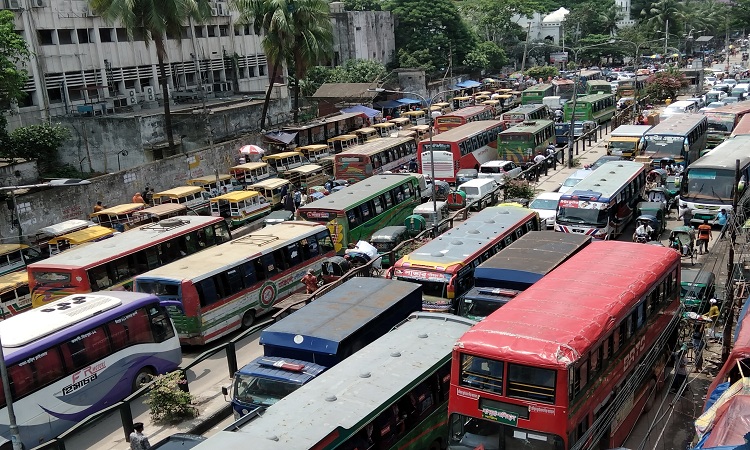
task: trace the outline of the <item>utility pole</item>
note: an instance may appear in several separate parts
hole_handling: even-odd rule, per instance
[[[526,39],[524,45],[524,49],[523,53],[521,69],[520,72],[523,73],[525,69],[526,62],[526,58],[528,45],[530,33],[531,22],[529,21],[527,25],[527,34]]]
[[[734,276],[734,261],[735,253],[734,249],[736,241],[736,224],[733,222],[736,220],[740,194],[739,185],[741,178],[740,173],[740,160],[737,158],[735,169],[735,180],[731,220],[728,220],[726,226],[730,226],[730,244],[728,262],[728,271],[729,275],[725,285],[725,302],[727,306],[725,310],[726,319],[723,331],[722,342],[722,364],[728,360],[730,354],[732,342],[731,343],[734,314],[734,304],[735,300],[733,280]]]
[[[668,41],[669,31],[668,33],[669,27],[669,19],[666,19],[665,24],[665,32],[664,30],[665,35],[664,48],[664,53],[663,58],[666,59],[666,57],[668,50]]]

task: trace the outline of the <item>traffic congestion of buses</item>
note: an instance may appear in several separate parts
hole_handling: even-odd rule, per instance
[[[614,127],[606,145],[607,156],[558,192],[541,194],[528,205],[497,202],[509,180],[523,177],[529,167],[550,164],[571,133],[610,122],[617,112],[619,98],[637,96],[643,82],[637,78],[612,89],[597,70],[581,71],[581,91],[573,107],[573,80],[536,84],[521,92],[482,82],[448,102],[405,111],[390,120],[358,119],[359,126],[321,142],[243,161],[224,174],[196,179],[128,204],[99,208],[86,220],[72,220],[39,230],[32,244],[0,246],[0,331],[22,443],[28,449],[54,438],[95,412],[132,394],[156,375],[179,369],[182,346],[203,346],[254,324],[301,294],[316,299],[261,331],[262,356],[243,362],[224,392],[238,421],[233,431],[220,431],[195,449],[243,448],[249,441],[257,449],[584,449],[621,447],[642,411],[652,406],[654,393],[668,384],[670,361],[684,304],[680,262],[694,259],[700,245],[690,221],[670,232],[667,246],[661,243],[670,209],[689,214],[693,224],[716,223],[750,175],[750,101],[698,112],[698,101],[674,102],[664,115],[644,113],[645,122]],[[708,297],[691,307],[699,314],[708,309]],[[9,438],[4,415],[0,420],[1,438]],[[635,221],[634,237],[618,240]],[[735,161],[740,161],[740,186],[736,185]]]

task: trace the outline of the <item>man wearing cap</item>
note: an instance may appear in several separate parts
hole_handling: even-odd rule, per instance
[[[130,447],[131,450],[146,450],[151,449],[151,445],[146,437],[143,433],[144,427],[143,423],[137,422],[133,424],[134,431],[129,435]]]
[[[318,281],[312,270],[308,270],[305,276],[301,280],[306,287],[306,293],[311,294],[317,290],[317,283]]]

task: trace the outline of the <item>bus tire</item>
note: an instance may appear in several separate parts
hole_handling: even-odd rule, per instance
[[[441,439],[437,439],[431,443],[428,449],[431,450],[442,450],[443,446],[442,445]]]
[[[251,327],[255,322],[255,311],[253,310],[248,310],[242,317],[241,324],[243,329],[247,329]]]
[[[153,378],[155,374],[155,370],[151,367],[142,367],[137,373],[133,379],[132,388],[132,392],[135,392],[142,387],[150,382]]]

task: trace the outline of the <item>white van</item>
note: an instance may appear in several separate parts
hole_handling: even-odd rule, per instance
[[[494,179],[488,178],[480,178],[468,181],[458,186],[457,190],[464,192],[466,199],[466,204],[469,205],[474,202],[479,200],[497,189],[498,185]],[[483,206],[478,204],[473,206],[477,209],[481,209]]]
[[[683,100],[671,103],[661,114],[662,117],[667,117],[676,114],[683,114],[694,113],[699,109],[696,101]]]
[[[506,179],[510,179],[518,177],[522,171],[522,168],[512,161],[502,160],[494,160],[483,163],[480,167],[478,177],[479,179],[488,178],[494,179],[497,183],[501,185],[505,184]]]

